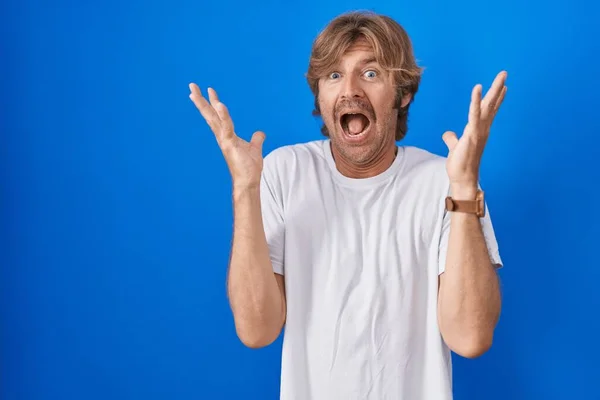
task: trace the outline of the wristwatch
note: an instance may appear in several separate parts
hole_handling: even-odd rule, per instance
[[[445,203],[447,211],[474,214],[481,218],[485,216],[485,211],[484,192],[478,189],[475,200],[455,200],[450,196],[446,197]]]

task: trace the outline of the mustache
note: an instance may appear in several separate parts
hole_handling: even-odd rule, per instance
[[[372,106],[368,101],[360,99],[354,99],[350,100],[343,100],[336,104],[334,111],[336,117],[340,118],[342,114],[351,110],[355,111],[359,111],[372,118],[375,119],[375,113]]]

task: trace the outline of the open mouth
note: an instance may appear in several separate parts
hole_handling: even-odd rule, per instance
[[[362,134],[367,131],[371,123],[369,118],[365,115],[359,112],[343,113],[340,119],[340,123],[341,127],[346,134],[350,136],[358,136]]]

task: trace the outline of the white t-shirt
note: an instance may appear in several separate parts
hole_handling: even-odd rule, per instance
[[[400,146],[393,165],[380,175],[365,179],[353,179],[343,176],[335,167],[329,139],[280,147],[265,157],[261,191],[263,220],[274,271],[285,276],[287,315],[283,341],[280,399],[285,400],[352,400],[356,399],[397,400],[448,400],[452,398],[452,372],[450,351],[442,339],[437,322],[438,275],[444,271],[450,219],[443,204],[449,188],[444,158],[415,147]],[[498,247],[487,211],[482,223],[492,262],[501,265]]]

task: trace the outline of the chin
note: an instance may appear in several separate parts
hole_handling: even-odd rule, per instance
[[[376,143],[372,140],[366,140],[368,139],[366,135],[364,137],[348,139],[347,135],[342,131],[336,133],[335,137],[331,137],[331,141],[337,153],[341,154],[342,157],[355,164],[363,164],[368,162],[373,159],[374,155],[377,151]]]

